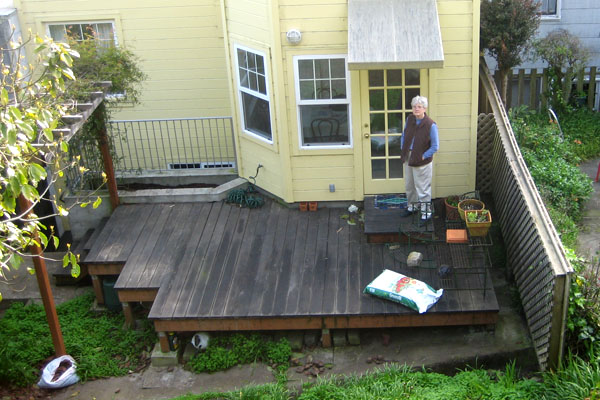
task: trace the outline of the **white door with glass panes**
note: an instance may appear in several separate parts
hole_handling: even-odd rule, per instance
[[[361,92],[361,130],[364,164],[364,186],[365,194],[399,193],[404,192],[404,181],[402,164],[400,160],[401,152],[401,138],[406,118],[412,113],[411,99],[417,95],[427,96],[427,70],[411,69],[389,69],[387,70],[364,70],[360,72]]]

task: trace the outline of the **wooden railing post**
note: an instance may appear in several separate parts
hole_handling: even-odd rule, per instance
[[[42,256],[42,248],[38,245],[32,245],[30,248],[36,276],[51,335],[55,351],[55,355],[58,357],[66,354],[66,350],[58,318],[46,267],[45,261]],[[19,205],[21,212],[32,209],[32,203],[21,194],[18,199]],[[36,228],[32,234],[33,240],[39,243],[39,236]],[[24,217],[26,219],[31,212],[30,210]]]
[[[110,153],[109,138],[108,138],[105,114],[105,106],[103,101],[98,107],[94,113],[97,124],[98,142],[102,156],[104,166],[104,170],[106,174],[108,188],[111,205],[113,210],[119,205],[119,200],[117,186],[112,157]]]

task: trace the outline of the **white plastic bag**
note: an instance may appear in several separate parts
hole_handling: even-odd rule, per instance
[[[199,332],[193,335],[191,342],[192,346],[198,350],[205,350],[208,346],[210,338],[209,333]]]
[[[70,355],[65,355],[54,359],[47,364],[42,371],[42,375],[38,383],[38,387],[46,389],[57,389],[66,387],[78,382],[79,378],[75,371],[77,367],[74,359]],[[58,370],[62,362],[63,364],[63,368],[67,368],[60,374]]]

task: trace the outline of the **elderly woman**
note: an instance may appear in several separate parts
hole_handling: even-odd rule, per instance
[[[407,119],[401,141],[401,158],[404,168],[404,174],[408,206],[402,216],[406,217],[417,211],[421,211],[421,220],[424,224],[431,218],[432,212],[430,203],[431,199],[432,164],[433,156],[439,148],[438,128],[436,124],[426,113],[428,102],[427,97],[417,96],[411,100],[412,114]],[[416,209],[420,206],[414,203],[421,203],[421,210]]]

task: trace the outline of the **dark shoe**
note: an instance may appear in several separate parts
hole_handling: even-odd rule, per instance
[[[413,214],[415,212],[412,210],[406,209],[399,215],[403,218],[407,217]]]

